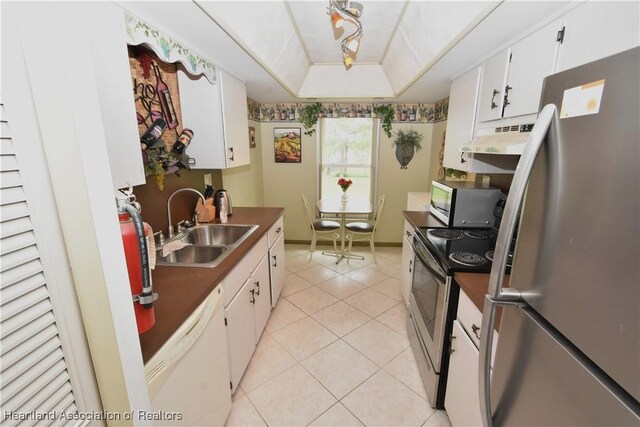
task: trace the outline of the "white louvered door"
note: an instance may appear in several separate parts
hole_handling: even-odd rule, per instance
[[[9,125],[6,119],[4,105],[0,104],[1,115],[0,164],[0,350],[0,425],[7,426],[20,424],[31,425],[77,425],[80,421],[43,420],[33,419],[34,415],[55,413],[59,416],[61,412],[73,413],[77,410],[66,360],[64,354],[36,239]],[[32,414],[30,419],[20,422],[18,414]]]

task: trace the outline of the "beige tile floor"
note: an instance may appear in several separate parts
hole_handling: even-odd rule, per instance
[[[451,426],[445,411],[433,410],[429,405],[406,334],[405,325],[407,313],[399,288],[400,247],[382,247],[377,250],[377,264],[368,251],[363,249],[364,260],[341,261],[337,266],[334,258],[315,253],[310,262],[307,245],[286,245],[287,276],[282,295],[270,318],[233,400],[233,406],[226,425],[231,426]]]

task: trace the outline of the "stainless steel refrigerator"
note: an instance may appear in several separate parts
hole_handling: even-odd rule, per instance
[[[544,85],[540,114],[515,173],[498,237],[488,293],[485,301],[480,349],[480,404],[485,426],[640,426],[640,98],[639,47],[625,52],[547,77]],[[520,215],[516,247],[509,288],[502,288],[503,273],[519,211]],[[504,307],[495,360],[490,374],[490,355],[495,308]]]

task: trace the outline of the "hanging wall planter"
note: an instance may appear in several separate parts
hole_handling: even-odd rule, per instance
[[[424,136],[411,128],[407,131],[399,130],[396,133],[396,138],[393,143],[396,147],[396,157],[402,169],[407,169],[407,166],[414,156],[416,151],[421,150],[421,142]]]

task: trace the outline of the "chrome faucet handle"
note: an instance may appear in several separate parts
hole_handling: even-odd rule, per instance
[[[165,239],[163,231],[159,231],[153,234],[155,241],[156,235],[158,238],[156,241],[157,244],[162,245],[164,244],[164,241]]]
[[[182,220],[178,222],[177,227],[177,233],[180,233],[185,230],[185,228],[186,220]]]

